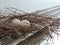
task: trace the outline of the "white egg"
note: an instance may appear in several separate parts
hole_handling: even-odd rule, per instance
[[[30,25],[30,21],[26,20],[22,20],[20,23],[21,26],[25,27],[29,27]]]
[[[13,25],[18,26],[20,25],[20,20],[18,19],[13,19],[12,21]]]

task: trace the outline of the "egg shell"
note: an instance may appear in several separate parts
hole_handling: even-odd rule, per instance
[[[18,19],[13,19],[12,21],[13,25],[19,26],[20,24],[20,20]]]
[[[26,20],[22,20],[20,23],[21,26],[25,27],[29,27],[30,25],[30,21]]]

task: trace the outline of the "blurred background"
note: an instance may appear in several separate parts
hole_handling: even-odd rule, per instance
[[[60,0],[0,0],[0,8],[1,10],[5,8],[6,7],[14,7],[22,10],[26,12],[33,12],[39,10],[41,10],[51,7],[58,5],[60,5]]]

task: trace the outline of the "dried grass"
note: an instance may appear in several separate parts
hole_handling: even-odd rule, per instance
[[[27,32],[34,31],[34,30],[37,30],[45,34],[45,35],[49,35],[50,37],[53,37],[51,36],[51,32],[57,32],[57,31],[55,31],[55,28],[51,28],[56,26],[56,27],[60,25],[60,22],[58,20],[60,20],[60,19],[55,19],[50,17],[44,17],[39,15],[33,14],[32,13],[26,13],[24,12],[26,14],[18,14],[13,12],[11,13],[12,15],[8,15],[8,16],[0,16],[0,39],[5,37],[9,37],[14,39],[14,38],[18,38],[18,37],[24,36]],[[13,19],[17,18],[17,19],[22,20],[26,19],[26,20],[29,20],[31,24],[31,26],[26,28],[27,27],[15,26],[12,24],[12,21]],[[17,14],[16,16],[15,14]],[[58,21],[57,23],[56,21]],[[52,31],[50,32],[50,31]],[[14,14],[13,13],[14,13]]]

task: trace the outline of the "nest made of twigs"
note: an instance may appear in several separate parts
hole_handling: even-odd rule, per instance
[[[50,17],[46,17],[40,16],[33,14],[24,14],[22,15],[18,14],[20,15],[15,15],[9,16],[11,15],[5,16],[0,17],[0,38],[8,37],[13,38],[17,38],[23,36],[28,32],[32,31],[37,30],[47,35],[50,35],[51,38],[51,35],[49,31],[55,32],[54,31],[53,29],[50,30],[51,27],[56,25],[57,24],[59,25],[59,23],[54,23],[56,22],[56,19]],[[13,25],[12,22],[13,19],[26,20],[30,21],[30,25],[31,23],[30,27],[26,27],[16,26]],[[50,28],[49,29],[49,27],[50,27]]]

